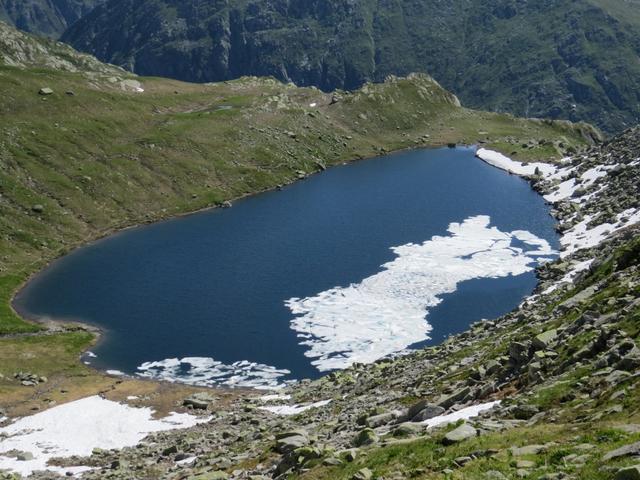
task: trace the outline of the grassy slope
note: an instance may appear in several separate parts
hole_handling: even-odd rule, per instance
[[[332,164],[378,154],[384,150],[482,140],[526,159],[560,155],[551,142],[561,138],[567,147],[584,142],[579,130],[567,124],[520,120],[510,116],[476,112],[454,106],[454,99],[428,78],[420,77],[367,87],[331,105],[331,96],[312,89],[300,89],[269,80],[248,78],[216,85],[198,85],[153,78],[142,79],[146,91],[142,94],[126,92],[103,76],[38,69],[0,67],[0,210],[0,335],[34,332],[41,328],[18,318],[9,306],[11,295],[32,274],[54,258],[83,243],[121,227],[155,220],[211,206],[220,202],[296,180],[301,172],[312,173]],[[75,332],[39,338],[37,348],[22,348],[24,338],[0,338],[0,358],[14,358],[11,352],[26,351],[19,363],[0,361],[0,373],[10,377],[17,369],[68,380],[65,388],[71,388],[78,378],[102,380],[77,362],[78,354],[92,342],[92,335]],[[30,394],[22,387],[0,378],[0,398],[18,399]],[[46,85],[56,92],[48,97],[38,96],[38,90]],[[548,139],[546,144],[522,147],[533,139]],[[57,352],[51,357],[42,356],[50,347]]]

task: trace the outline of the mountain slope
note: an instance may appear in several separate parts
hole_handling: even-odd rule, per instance
[[[22,30],[33,33],[56,38],[60,36],[64,31],[92,9],[103,0],[0,0],[0,19],[13,24]]]
[[[508,111],[519,116],[585,120],[613,133],[640,121],[640,21],[635,0],[570,0],[534,2],[499,1],[375,0],[348,1],[344,0],[110,0],[69,29],[62,38],[82,51],[89,51],[101,59],[145,75],[160,75],[190,81],[220,81],[244,75],[269,75],[301,85],[314,85],[324,90],[357,88],[367,81],[381,81],[389,74],[404,75],[413,71],[428,72],[469,106],[496,111]]]

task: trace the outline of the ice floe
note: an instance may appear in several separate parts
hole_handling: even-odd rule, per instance
[[[138,367],[138,375],[143,377],[172,382],[178,382],[192,385],[237,387],[263,389],[275,389],[283,387],[282,377],[291,374],[289,370],[261,364],[244,360],[235,362],[231,364],[226,364],[208,357],[187,357],[182,359],[174,358],[144,363]]]
[[[258,409],[271,412],[272,413],[285,416],[296,415],[313,408],[319,408],[327,405],[333,401],[329,399],[308,404],[284,405],[264,406],[258,407]]]
[[[447,424],[454,423],[460,420],[466,420],[477,416],[483,412],[489,410],[495,406],[500,404],[500,401],[494,401],[486,403],[470,406],[449,414],[437,416],[419,423],[426,425],[429,428]]]
[[[346,368],[355,362],[369,363],[429,338],[431,327],[426,320],[428,309],[441,302],[441,295],[455,291],[459,282],[479,278],[495,278],[526,273],[546,257],[555,254],[547,241],[525,231],[503,232],[495,227],[490,227],[490,218],[486,216],[474,216],[462,222],[449,224],[449,236],[436,236],[421,244],[409,244],[392,248],[398,258],[382,266],[383,271],[348,287],[337,287],[307,298],[291,298],[285,302],[295,316],[290,327],[298,333],[300,344],[308,347],[305,355],[313,359],[312,363],[321,371]]]
[[[168,416],[159,420],[151,418],[154,412],[151,408],[135,408],[97,396],[93,396],[54,407],[27,417],[20,418],[9,425],[0,429],[0,470],[5,469],[28,477],[33,471],[48,470],[65,475],[67,471],[76,474],[91,469],[85,466],[66,467],[48,466],[49,459],[56,457],[89,456],[94,448],[117,449],[138,444],[148,433],[190,427],[209,419],[186,414],[172,413]],[[33,455],[33,460],[21,461],[8,452],[27,452]]]
[[[556,166],[546,163],[532,162],[524,164],[520,162],[517,162],[498,152],[482,148],[477,150],[476,156],[487,163],[493,166],[504,170],[514,174],[525,176],[532,176],[536,174],[536,168],[541,175],[546,177],[555,174],[557,170]]]

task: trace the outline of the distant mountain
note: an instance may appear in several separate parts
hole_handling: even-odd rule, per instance
[[[455,92],[465,104],[479,108],[509,112],[523,116],[587,120],[612,133],[640,121],[640,0],[539,0],[533,3],[519,0],[231,0],[110,0],[76,23],[63,35],[63,40],[102,59],[142,74],[167,76],[190,81],[219,81],[248,74],[269,75],[301,85],[314,85],[326,90],[337,88],[354,89],[369,80],[381,81],[388,75],[421,71],[430,73],[447,88]]]
[[[12,24],[22,30],[54,38],[58,37],[71,25],[94,8],[101,0],[0,0],[0,19]]]

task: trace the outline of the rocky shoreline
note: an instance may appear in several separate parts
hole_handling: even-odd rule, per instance
[[[57,466],[93,466],[81,478],[158,478],[195,480],[324,477],[364,479],[375,478],[615,478],[619,480],[640,478],[640,467],[631,465],[640,454],[640,427],[629,420],[639,416],[640,350],[637,345],[640,320],[640,242],[636,217],[640,209],[640,129],[632,129],[608,142],[568,158],[548,172],[535,171],[530,179],[534,188],[555,204],[553,210],[562,238],[561,258],[538,268],[540,283],[535,293],[516,310],[498,319],[475,322],[467,332],[449,338],[442,344],[393,359],[383,359],[369,365],[357,364],[313,382],[303,381],[272,396],[247,395],[221,408],[216,392],[185,401],[198,415],[212,415],[210,420],[192,428],[152,434],[136,447],[94,452],[91,457],[59,459]],[[378,453],[419,446],[431,451],[432,460],[416,468],[407,455],[380,463]],[[617,433],[604,440],[590,431],[601,423]],[[35,473],[32,478],[54,478],[54,473]],[[436,424],[451,414],[456,423]]]

